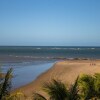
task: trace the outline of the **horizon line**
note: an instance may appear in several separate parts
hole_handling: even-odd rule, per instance
[[[100,47],[100,46],[89,46],[91,45],[87,46],[79,46],[81,45],[77,46],[79,45],[73,46],[69,45],[71,46],[63,46],[59,45],[55,46],[52,46],[48,45],[50,46],[46,45],[41,45],[43,46],[36,45],[38,46],[32,45],[0,45],[0,47],[8,47],[6,46],[11,47],[16,47],[14,46],[19,47]]]

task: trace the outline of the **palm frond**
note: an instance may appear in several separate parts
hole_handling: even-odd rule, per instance
[[[47,100],[45,97],[40,94],[36,93],[33,93],[33,100]]]
[[[43,84],[43,89],[48,95],[50,100],[94,100],[95,97],[95,100],[99,100],[100,98],[100,74],[95,74],[94,76],[83,74],[84,75],[80,77],[78,76],[74,84],[69,87],[71,88],[66,88],[65,84],[58,80],[54,80],[54,78],[51,82],[47,82]],[[35,94],[36,99],[33,100],[46,100],[46,98],[39,94]]]
[[[69,100],[79,100],[78,90],[79,92],[78,87],[78,81],[79,77],[78,75],[77,79],[76,79],[74,84],[72,85],[71,86],[69,90]]]
[[[68,92],[66,88],[65,83],[64,85],[61,81],[55,80],[53,79],[52,81],[44,84],[43,86],[43,90],[49,95],[51,100],[65,100],[68,96]]]
[[[96,73],[94,76],[94,85],[96,95],[95,93],[95,95],[100,98],[100,73]]]
[[[5,78],[4,77],[4,82],[0,83],[1,84],[0,89],[0,100],[2,100],[2,97],[8,95],[9,95],[10,91],[11,86],[10,88],[11,82],[10,78],[11,79],[12,68],[10,68],[7,72]]]
[[[100,79],[100,73],[96,73],[95,72],[94,77]]]
[[[80,77],[79,81],[79,85],[81,92],[81,94],[84,99],[85,100],[91,99],[95,94],[94,85],[94,78],[90,75],[82,75],[84,76]]]

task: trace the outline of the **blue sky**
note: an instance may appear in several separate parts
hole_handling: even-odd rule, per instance
[[[37,46],[100,46],[100,0],[0,0],[0,45],[12,45]]]

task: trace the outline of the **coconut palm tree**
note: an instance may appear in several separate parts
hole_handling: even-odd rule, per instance
[[[60,81],[56,80],[53,79],[51,82],[46,83],[43,85],[43,89],[49,96],[49,100],[79,100],[78,89],[78,78],[77,78],[74,84],[69,87],[71,88],[68,89],[65,84]],[[36,93],[34,93],[33,96],[33,100],[47,100],[45,97],[40,94]]]

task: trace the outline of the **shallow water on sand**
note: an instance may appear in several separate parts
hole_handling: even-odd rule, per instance
[[[42,61],[38,62],[39,61],[35,62],[31,62],[17,63],[6,63],[2,65],[2,71],[5,72],[11,67],[13,68],[13,75],[14,77],[12,79],[12,89],[15,89],[22,86],[27,84],[31,82],[37,78],[38,76],[52,67],[55,61],[51,61],[45,62],[46,61],[42,62],[44,61],[40,62]]]

